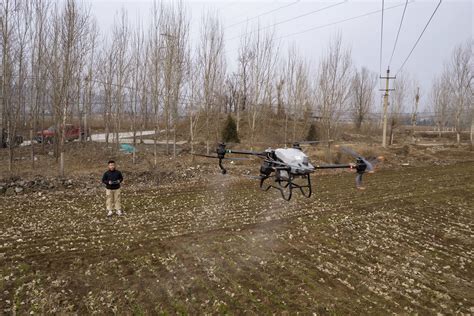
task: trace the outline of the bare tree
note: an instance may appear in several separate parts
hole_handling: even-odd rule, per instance
[[[224,86],[225,74],[224,44],[222,27],[216,15],[208,11],[203,17],[201,25],[201,30],[197,62],[200,79],[202,94],[200,100],[203,104],[203,109],[206,127],[206,149],[208,154],[210,149],[211,130],[214,129],[216,141],[217,140],[219,131],[219,124],[211,124],[211,121],[215,115],[218,115],[218,97],[221,93]],[[217,118],[214,122],[218,122]]]
[[[31,56],[31,73],[32,75],[30,83],[31,100],[29,109],[30,119],[30,138],[32,141],[30,147],[31,160],[33,170],[35,167],[35,143],[33,140],[35,132],[40,124],[40,113],[44,113],[47,93],[47,60],[46,56],[47,46],[47,30],[48,14],[50,3],[47,1],[43,1],[35,0],[33,3],[33,24]],[[40,127],[44,130],[44,125]]]
[[[413,82],[413,99],[411,115],[411,121],[412,127],[411,132],[412,142],[415,143],[416,141],[415,134],[415,130],[417,122],[417,117],[419,105],[420,95],[419,83],[415,80]]]
[[[283,97],[283,90],[285,83],[285,79],[284,75],[281,75],[279,80],[278,80],[276,84],[276,88],[277,96],[276,95],[277,101],[277,117],[280,118],[285,117],[286,115],[285,107]]]
[[[15,72],[15,57],[14,44],[16,40],[15,21],[19,21],[19,4],[15,1],[5,0],[1,7],[2,11],[1,18],[2,50],[2,70],[1,85],[2,107],[1,112],[2,116],[1,125],[1,137],[0,141],[2,146],[8,144],[9,154],[9,171],[12,172],[13,164],[13,146],[11,138],[16,132],[16,127],[19,111],[19,103],[14,100]]]
[[[240,112],[242,96],[240,85],[239,75],[236,71],[235,73],[228,74],[225,81],[225,87],[226,103],[228,106],[230,112],[235,112],[237,119],[240,119]]]
[[[396,80],[394,84],[394,90],[390,96],[391,97],[389,115],[389,128],[390,126],[389,139],[390,139],[389,144],[393,145],[394,141],[395,133],[400,124],[403,114],[406,108],[406,104],[408,99],[408,92],[411,85],[409,77],[407,73],[403,73],[398,75]]]
[[[351,111],[354,123],[357,129],[360,130],[363,123],[366,119],[371,110],[372,106],[374,102],[374,90],[376,85],[377,79],[376,75],[373,73],[371,73],[367,68],[363,67],[359,70],[355,70],[352,80],[352,88],[351,107]]]
[[[147,102],[146,84],[147,68],[147,57],[148,51],[145,45],[145,39],[143,31],[141,27],[138,27],[133,34],[133,44],[131,68],[132,91],[130,91],[131,95],[131,103],[130,112],[131,128],[133,135],[133,145],[135,149],[132,154],[134,165],[136,162],[136,146],[137,132],[139,125],[139,116],[140,108],[145,108],[142,104]]]
[[[184,5],[180,0],[176,5],[172,4],[164,7],[165,12],[162,18],[163,41],[164,47],[163,66],[163,113],[165,121],[166,141],[166,153],[169,154],[169,138],[170,128],[172,125],[173,139],[173,156],[176,157],[176,144],[177,126],[179,118],[179,106],[182,100],[183,90],[185,78],[187,49],[189,32],[189,22],[186,15]]]
[[[89,32],[88,41],[90,48],[88,51],[88,57],[87,55],[88,63],[85,78],[85,86],[83,92],[83,107],[84,121],[83,128],[80,130],[85,134],[85,139],[82,139],[82,133],[81,134],[81,140],[87,141],[90,137],[90,130],[89,121],[92,116],[93,102],[93,92],[95,89],[97,80],[95,79],[97,76],[97,72],[93,70],[98,67],[96,59],[97,55],[97,49],[98,43],[99,33],[96,22],[92,21]]]
[[[124,112],[124,106],[126,99],[134,91],[130,91],[127,87],[129,80],[131,63],[130,42],[130,29],[128,19],[126,12],[122,9],[114,25],[112,37],[113,39],[113,50],[115,55],[116,65],[113,75],[114,89],[112,113],[113,111],[114,133],[114,139],[116,143],[116,149],[120,146],[119,134],[121,130],[121,119]]]
[[[161,34],[162,32],[162,20],[164,12],[163,5],[158,6],[157,3],[154,3],[151,22],[148,37],[147,49],[149,52],[147,60],[148,70],[147,80],[150,88],[150,95],[149,97],[153,115],[154,141],[153,151],[154,159],[154,166],[157,167],[158,143],[158,136],[160,131],[159,122],[160,106],[162,102],[163,83],[163,77],[162,73],[163,69],[163,62],[164,48]],[[142,113],[147,112],[147,107],[142,107]],[[146,126],[146,114],[143,122],[143,126]]]
[[[434,112],[435,118],[435,122],[438,129],[438,136],[441,137],[442,133],[445,129],[448,123],[449,119],[449,92],[448,85],[444,81],[443,77],[433,79],[430,97],[432,107]]]
[[[105,44],[100,54],[99,61],[100,59],[99,66],[98,75],[103,92],[103,117],[105,132],[105,141],[108,145],[110,136],[112,120],[113,90],[114,86],[113,81],[113,76],[115,71],[116,63],[116,58],[114,52],[114,48],[112,45],[108,45],[106,41]]]
[[[194,145],[197,133],[197,130],[200,117],[201,117],[202,104],[198,101],[202,99],[202,90],[201,92],[202,83],[199,81],[202,79],[200,74],[198,68],[199,63],[190,61],[188,64],[188,70],[187,75],[189,79],[188,81],[189,99],[187,103],[187,113],[189,120],[189,131],[191,150],[191,154],[195,153],[194,149]]]
[[[287,142],[287,128],[289,116],[291,115],[293,120],[292,137],[293,142],[297,140],[297,124],[299,120],[304,118],[306,111],[305,107],[309,102],[310,98],[309,69],[308,64],[304,58],[299,54],[294,46],[289,48],[285,70],[286,106],[287,104],[285,119],[285,142]]]
[[[473,40],[472,40],[457,46],[453,51],[451,59],[448,64],[445,65],[445,70],[446,83],[448,84],[450,95],[450,107],[453,114],[454,125],[456,133],[456,140],[458,144],[461,142],[461,133],[463,126],[469,123],[472,125],[472,117],[469,119],[470,107],[472,107],[472,99],[473,65],[473,49],[472,51]]]
[[[27,92],[29,86],[27,82],[30,72],[29,61],[32,42],[33,27],[32,22],[34,14],[32,1],[3,1],[1,8],[2,15],[0,19],[2,40],[2,65],[1,88],[2,106],[1,113],[2,117],[1,122],[1,138],[0,142],[2,146],[6,144],[8,148],[9,157],[8,161],[9,171],[13,172],[14,148],[17,142],[16,137],[18,130],[22,127],[26,127],[27,121],[27,109],[28,95],[31,101],[31,94]]]
[[[248,36],[244,36],[241,40],[239,49],[238,64],[238,75],[239,80],[237,85],[239,90],[239,98],[237,114],[236,123],[237,127],[237,131],[239,131],[240,127],[241,112],[247,111],[247,106],[250,99],[249,95],[250,69],[250,62],[254,57],[254,53],[249,47],[251,38]]]
[[[250,142],[254,143],[255,139],[255,135],[262,111],[266,105],[271,106],[273,99],[272,90],[274,86],[274,81],[276,70],[276,66],[278,59],[278,48],[275,41],[273,32],[269,33],[263,33],[257,29],[257,31],[244,36],[240,53],[241,65],[245,62],[246,67],[248,67],[248,76],[242,73],[243,80],[249,80],[244,84],[246,92],[244,92],[245,97],[248,97],[248,102],[246,102],[246,108],[248,124],[250,132]],[[240,71],[244,71],[243,66]]]
[[[342,115],[346,112],[351,94],[352,62],[350,49],[344,48],[342,42],[342,37],[338,34],[331,42],[327,52],[320,62],[318,70],[315,90],[317,103],[316,106],[322,118],[322,125],[325,131],[325,138],[329,140],[332,136],[337,125]]]
[[[75,78],[80,78],[81,70],[78,66],[86,48],[83,46],[85,42],[84,38],[87,34],[87,26],[90,20],[89,13],[79,7],[74,0],[67,0],[60,9],[56,4],[52,19],[52,44],[50,48],[50,57],[49,74],[52,84],[52,99],[55,123],[57,133],[56,152],[59,153],[59,174],[64,177],[64,173],[66,130],[66,123],[70,114],[73,99],[75,84]]]

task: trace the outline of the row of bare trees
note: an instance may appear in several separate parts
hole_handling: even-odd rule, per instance
[[[445,63],[443,72],[433,81],[433,85],[431,91],[431,102],[435,115],[436,124],[440,135],[449,126],[454,127],[457,143],[461,142],[461,131],[470,125],[470,140],[473,145],[474,116],[473,95],[472,87],[474,75],[473,40],[470,40],[455,47],[450,59]]]
[[[123,117],[128,117],[134,141],[142,137],[141,130],[154,129],[154,153],[156,165],[158,135],[163,132],[166,145],[166,153],[176,155],[176,144],[183,115],[193,152],[196,140],[204,140],[208,153],[212,143],[219,139],[223,113],[233,112],[239,129],[244,124],[251,143],[257,140],[261,127],[275,117],[284,122],[285,142],[299,138],[298,123],[319,119],[323,139],[332,139],[337,133],[341,119],[351,118],[359,130],[375,110],[377,75],[366,68],[355,68],[350,49],[343,44],[342,35],[336,35],[319,61],[313,65],[293,44],[286,52],[282,51],[273,31],[262,31],[258,25],[243,34],[234,67],[226,58],[223,26],[215,12],[203,13],[197,42],[190,39],[190,18],[182,2],[154,2],[149,25],[131,22],[123,9],[116,13],[115,22],[110,32],[99,30],[95,19],[88,8],[74,0],[59,2],[48,0],[3,0],[1,11],[1,120],[2,134],[11,138],[19,131],[30,130],[30,138],[51,119],[58,134],[54,147],[60,173],[64,175],[64,159],[67,123],[78,121],[87,141],[92,118],[101,115],[107,143],[119,148],[119,132],[124,131]],[[432,100],[440,129],[453,124],[459,132],[466,124],[467,110],[473,117],[470,95],[472,79],[472,43],[458,47],[442,75],[433,85]],[[399,121],[399,115],[411,102],[417,84],[403,75],[396,81],[390,104],[391,142]],[[9,164],[14,162],[14,145],[9,141]],[[37,145],[32,144],[31,151],[33,165]]]
[[[14,142],[12,141],[18,130],[29,127],[32,132],[44,121],[45,111],[52,115],[58,135],[55,150],[60,167],[60,173],[64,174],[64,159],[65,125],[74,109],[74,105],[80,106],[83,89],[82,79],[84,62],[92,51],[90,38],[94,26],[90,14],[81,8],[73,1],[67,1],[63,4],[57,4],[44,1],[20,1],[4,0],[1,7],[2,63],[1,92],[2,138],[9,137],[9,164],[11,169],[14,157],[13,152]],[[34,157],[35,146],[31,146],[32,157]]]

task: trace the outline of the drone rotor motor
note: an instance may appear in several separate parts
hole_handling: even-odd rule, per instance
[[[273,168],[271,166],[269,162],[265,161],[264,161],[261,166],[260,169],[260,174],[265,176],[267,177],[273,172]]]

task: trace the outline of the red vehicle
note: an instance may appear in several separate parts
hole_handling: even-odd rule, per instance
[[[36,141],[40,143],[44,141],[44,142],[49,143],[53,143],[54,140],[56,136],[56,130],[54,126],[52,126],[42,131],[37,132]],[[68,141],[72,141],[80,138],[80,135],[85,136],[85,133],[80,128],[70,124],[65,125],[65,140]]]

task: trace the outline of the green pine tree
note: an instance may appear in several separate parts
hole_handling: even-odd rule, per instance
[[[317,129],[316,130],[316,125],[314,123],[310,123],[312,124],[310,125],[306,139],[306,141],[313,141],[317,140],[318,136]]]
[[[238,135],[236,123],[235,121],[230,114],[229,114],[223,129],[222,137],[224,142],[232,142],[239,143],[240,141]]]

